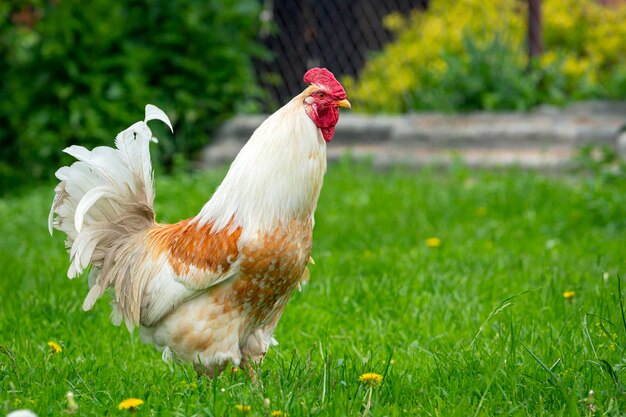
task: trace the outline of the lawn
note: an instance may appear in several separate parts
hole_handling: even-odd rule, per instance
[[[72,390],[79,408],[76,415],[125,415],[117,406],[122,400],[134,397],[145,401],[135,416],[235,416],[243,414],[265,416],[278,409],[290,416],[406,416],[477,416],[500,415],[527,416],[620,415],[626,412],[626,399],[622,382],[626,343],[626,326],[620,306],[619,276],[626,278],[626,181],[604,181],[592,175],[546,174],[514,170],[474,171],[459,165],[442,171],[395,169],[385,172],[347,161],[330,166],[317,212],[310,284],[294,294],[276,331],[280,345],[270,351],[254,382],[245,373],[228,371],[214,381],[198,379],[189,364],[166,365],[153,347],[142,344],[137,333],[110,324],[108,303],[101,299],[91,313],[80,310],[86,291],[86,278],[67,280],[68,261],[60,234],[50,238],[46,225],[52,187],[39,188],[23,196],[0,201],[0,415],[17,408],[30,408],[42,416],[61,416],[68,407],[65,394]],[[193,215],[214,190],[225,170],[157,179],[157,214],[160,221],[171,222]],[[383,375],[382,383],[372,388],[357,379],[367,371]],[[47,342],[57,342],[63,351],[54,354]],[[371,408],[365,410],[371,389]]]

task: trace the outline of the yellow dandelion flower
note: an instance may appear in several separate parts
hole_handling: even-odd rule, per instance
[[[62,349],[60,345],[53,341],[49,341],[47,344],[50,348],[53,354],[54,353],[58,353],[62,352]]]
[[[427,239],[426,240],[426,245],[429,247],[433,248],[438,247],[441,245],[441,241],[439,238],[435,237],[431,237]]]
[[[240,412],[245,414],[251,411],[251,406],[249,405],[241,404],[237,404],[236,406],[235,404],[235,409],[236,409]]]
[[[127,410],[132,412],[136,410],[140,405],[144,404],[144,401],[140,399],[134,398],[128,398],[119,403],[118,408],[120,410]]]
[[[358,379],[358,381],[371,386],[377,385],[382,381],[383,377],[382,375],[375,373],[369,372],[371,373],[366,373],[361,375]]]
[[[275,410],[270,413],[270,416],[275,417],[282,417],[286,415],[285,413],[279,410]]]
[[[564,298],[570,300],[568,299],[573,299],[575,295],[575,291],[568,290],[570,291],[564,291],[563,296]]]

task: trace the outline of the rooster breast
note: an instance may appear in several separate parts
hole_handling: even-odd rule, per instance
[[[203,253],[196,248],[209,248],[200,236],[194,240],[191,234],[172,239],[178,232],[172,229],[166,240],[167,230],[154,232],[152,239],[172,242],[165,250],[169,266],[177,276],[177,280],[197,292],[180,301],[177,292],[172,293],[171,311],[154,324],[148,322],[142,323],[142,335],[145,340],[163,348],[169,348],[179,357],[193,362],[209,374],[217,373],[231,360],[235,366],[247,361],[258,361],[263,358],[271,342],[274,329],[291,294],[303,273],[311,252],[313,220],[309,218],[280,223],[272,232],[242,235],[237,230],[221,238],[212,235],[221,242],[213,244],[213,252]],[[215,282],[203,290],[201,283],[206,280]],[[215,270],[220,270],[223,279],[215,279]],[[157,284],[152,288],[167,288]],[[230,246],[234,240],[237,246]],[[153,291],[153,299],[158,291]]]

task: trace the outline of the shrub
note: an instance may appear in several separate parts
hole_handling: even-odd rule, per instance
[[[439,78],[437,88],[433,94],[422,94],[417,100],[422,101],[418,106],[452,111],[454,110],[493,109],[510,108],[524,110],[528,102],[533,100],[533,82],[528,82],[523,66],[510,57],[509,46],[497,37],[480,47],[471,36],[464,36],[463,41],[464,54],[455,54],[447,53],[442,56],[446,69]]]
[[[265,53],[256,40],[260,4],[255,0],[136,0],[121,2],[93,0],[86,4],[78,0],[33,0],[19,5],[0,4],[0,117],[0,193],[29,179],[50,178],[61,162],[62,149],[73,143],[89,146],[112,143],[116,133],[143,117],[145,103],[155,103],[169,114],[175,127],[175,139],[163,129],[157,131],[160,143],[155,149],[161,161],[170,166],[176,155],[193,156],[207,140],[207,134],[236,109],[237,105],[258,94],[251,59]]]
[[[408,19],[395,13],[387,17],[386,26],[397,34],[397,39],[369,60],[357,80],[349,78],[345,80],[356,107],[369,111],[402,112],[417,110],[527,109],[541,103],[561,104],[570,100],[600,97],[609,98],[622,98],[626,96],[626,65],[622,58],[626,50],[626,3],[605,6],[593,0],[543,0],[545,54],[536,62],[532,62],[529,71],[526,55],[526,3],[516,0],[497,0],[489,2],[478,0],[436,0],[426,12],[415,11]]]

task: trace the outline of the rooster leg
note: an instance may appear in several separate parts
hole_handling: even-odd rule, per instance
[[[240,366],[241,369],[247,372],[249,376],[254,383],[258,382],[257,375],[257,373],[252,363],[248,358],[244,358],[241,363]]]
[[[268,350],[255,350],[253,354],[249,352],[244,352],[240,366],[242,370],[247,372],[253,382],[257,382],[257,374],[255,368],[259,366],[263,360]]]
[[[225,362],[207,367],[199,363],[194,363],[194,369],[200,379],[204,375],[211,379],[216,379],[226,367],[228,363],[226,360]]]

